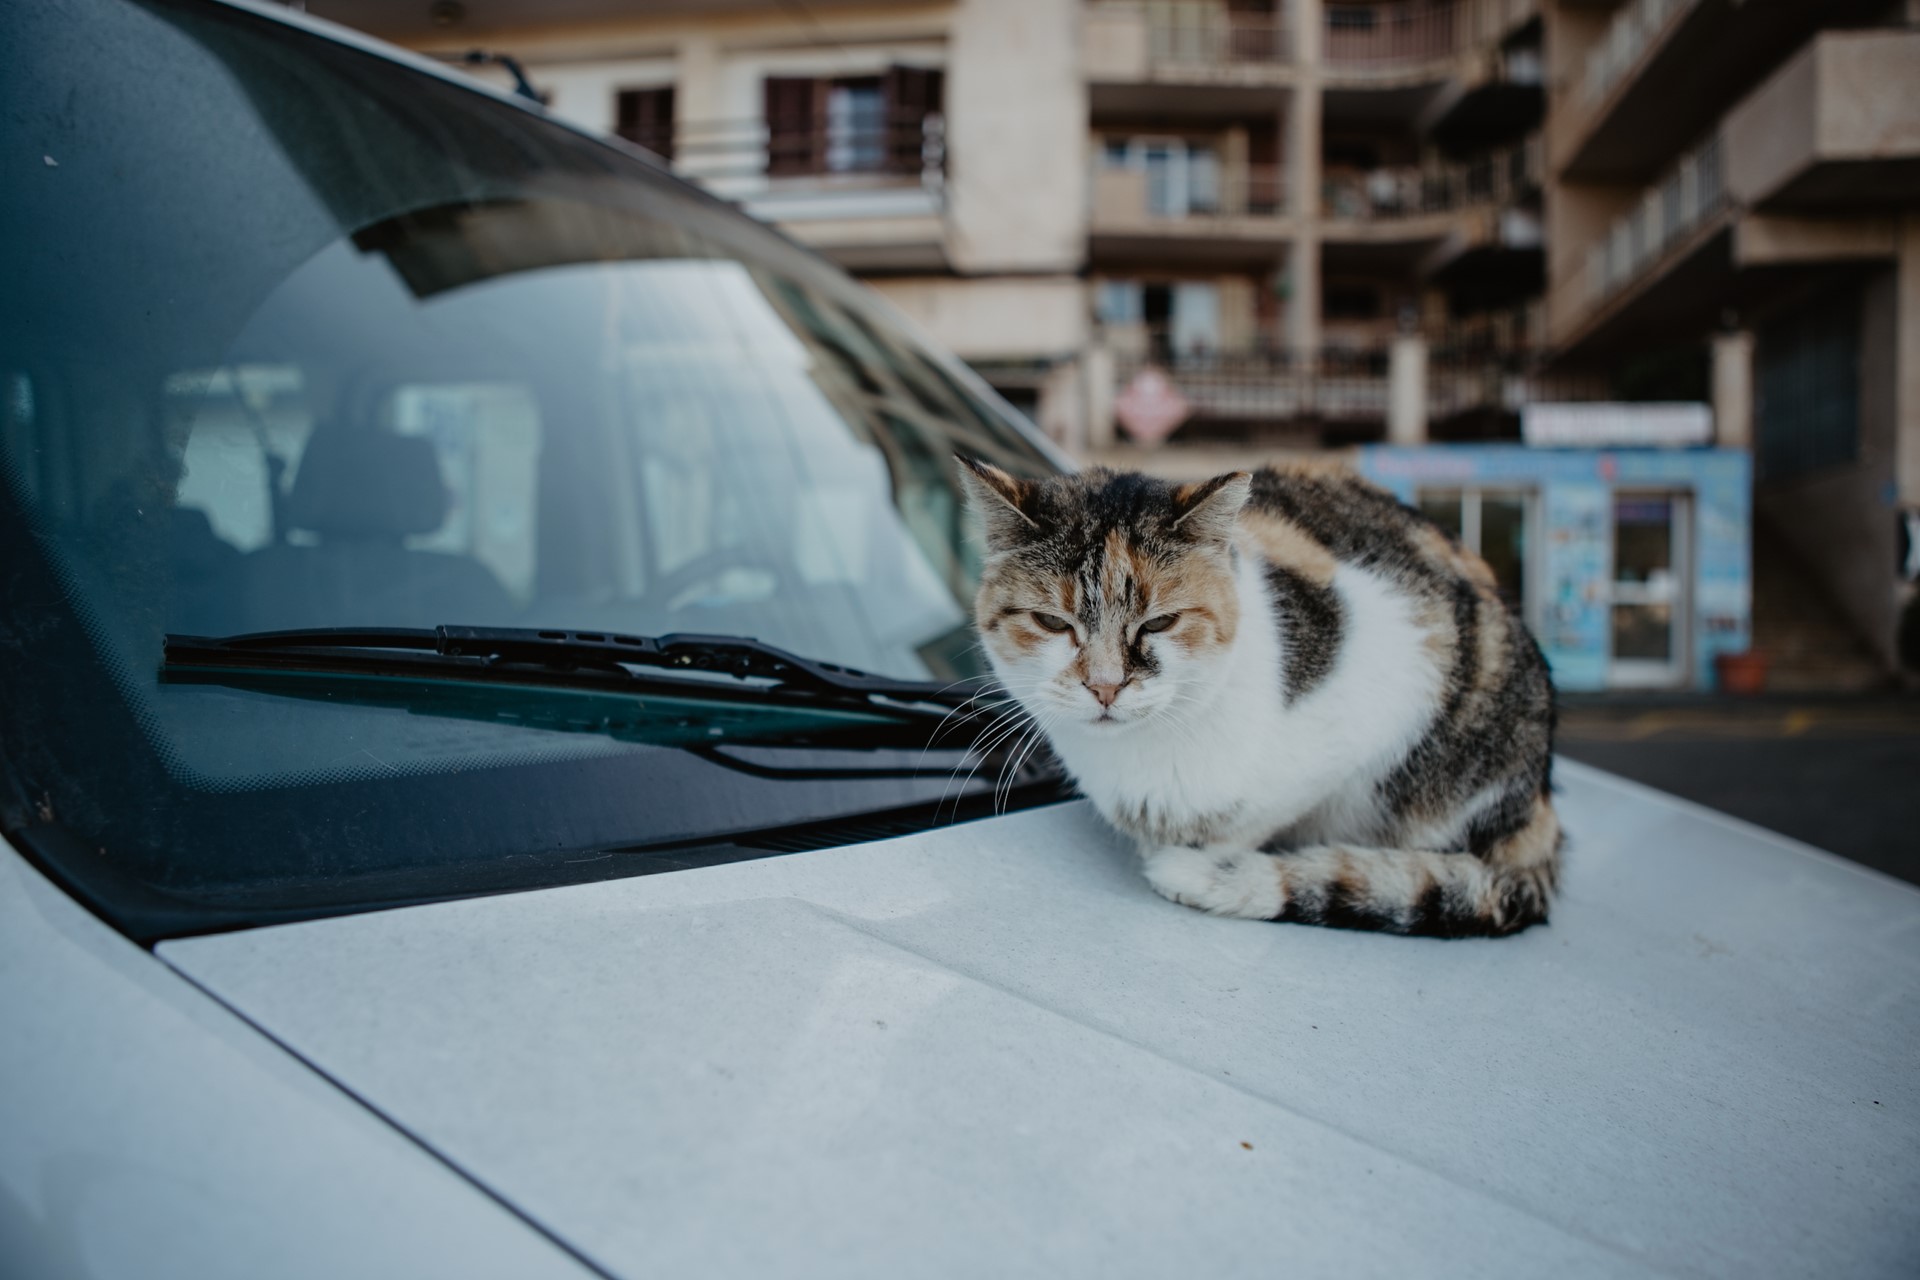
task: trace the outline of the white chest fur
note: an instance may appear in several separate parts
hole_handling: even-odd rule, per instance
[[[1066,725],[1053,732],[1054,746],[1084,792],[1111,822],[1147,842],[1255,846],[1283,830],[1314,839],[1371,839],[1380,817],[1373,802],[1376,781],[1419,738],[1434,714],[1441,677],[1406,598],[1378,575],[1343,564],[1332,581],[1342,610],[1341,645],[1332,670],[1317,686],[1289,705],[1284,696],[1282,669],[1286,640],[1257,555],[1244,554],[1236,580],[1242,617],[1233,644],[1214,669],[1218,678],[1153,722],[1106,731],[1095,725]]]

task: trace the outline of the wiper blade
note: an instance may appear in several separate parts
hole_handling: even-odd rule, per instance
[[[211,637],[171,634],[165,636],[163,670],[243,666],[253,669],[451,676],[478,679],[583,673],[597,682],[640,679],[629,668],[718,675],[769,682],[759,688],[887,709],[886,702],[956,707],[995,691],[991,682],[978,678],[952,682],[904,680],[870,674],[841,664],[806,658],[749,637],[676,633],[652,637],[607,632],[442,625],[434,628],[313,628]],[[703,690],[717,686],[703,679]]]

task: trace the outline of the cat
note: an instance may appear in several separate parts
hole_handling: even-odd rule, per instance
[[[1490,568],[1424,516],[1349,471],[1265,468],[1183,485],[1102,468],[1035,481],[962,457],[961,477],[986,539],[974,622],[995,675],[1106,821],[1138,842],[1147,881],[1168,899],[1212,914],[1436,936],[1507,935],[1547,919],[1564,841],[1550,795],[1554,692],[1539,647],[1499,595]]]

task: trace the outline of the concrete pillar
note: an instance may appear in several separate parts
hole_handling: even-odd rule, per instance
[[[1084,380],[1077,359],[1057,363],[1048,370],[1039,389],[1035,420],[1042,431],[1076,457],[1083,456],[1086,448],[1086,411],[1083,394]]]
[[[709,124],[726,118],[720,53],[716,37],[703,34],[690,34],[681,41],[677,50],[675,88],[675,115],[678,120],[699,124]]]
[[[1287,340],[1289,349],[1301,364],[1309,364],[1316,358],[1321,345],[1319,242],[1317,236],[1302,233],[1296,237],[1289,248],[1286,270],[1289,289],[1287,301]]]
[[[1753,335],[1746,331],[1717,334],[1712,341],[1712,404],[1714,443],[1720,447],[1751,449],[1754,442]]]
[[[1389,360],[1388,442],[1395,445],[1415,446],[1428,443],[1427,392],[1428,354],[1425,339],[1417,335],[1400,335],[1392,341]]]
[[[1111,448],[1115,442],[1116,364],[1112,350],[1100,343],[1087,347],[1080,363],[1085,386],[1083,401],[1086,412],[1084,448],[1097,451]]]
[[[1920,215],[1908,213],[1903,219],[1900,233],[1895,302],[1895,472],[1900,504],[1909,508],[1920,508]]]
[[[730,118],[725,103],[720,52],[717,40],[709,35],[688,35],[677,47],[674,92],[675,131],[697,140],[713,137],[710,131],[714,125]],[[674,166],[677,172],[693,176],[739,169],[743,157],[729,154],[725,145],[702,152],[698,147],[677,149]]]
[[[1323,12],[1320,0],[1296,0],[1289,6],[1294,19],[1295,82],[1285,119],[1280,123],[1286,143],[1288,204],[1295,230],[1286,267],[1290,286],[1287,315],[1288,345],[1296,360],[1309,367],[1316,358],[1321,344],[1320,244],[1322,96],[1320,70]]]
[[[1223,188],[1221,195],[1223,212],[1230,215],[1241,215],[1247,212],[1251,181],[1249,139],[1245,126],[1234,125],[1228,128],[1223,139],[1221,162]]]
[[[1090,167],[1087,161],[1089,106],[1081,64],[1082,5],[1075,0],[970,0],[956,7],[948,45],[945,93],[948,163],[947,249],[952,266],[961,274],[1078,272],[1086,249]]]

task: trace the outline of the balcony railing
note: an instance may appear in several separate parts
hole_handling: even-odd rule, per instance
[[[1390,348],[1382,345],[1325,348],[1306,361],[1285,350],[1277,333],[1264,329],[1224,350],[1190,343],[1181,351],[1163,326],[1147,328],[1145,348],[1136,340],[1118,363],[1121,384],[1149,365],[1166,372],[1192,407],[1194,418],[1221,421],[1276,421],[1312,418],[1324,421],[1383,422],[1391,399]],[[1611,391],[1603,377],[1542,373],[1545,352],[1533,345],[1498,342],[1491,334],[1438,336],[1430,347],[1423,379],[1428,419],[1437,421],[1477,412],[1516,413],[1529,403],[1605,400]]]
[[[1181,351],[1162,330],[1150,330],[1149,349],[1123,357],[1117,368],[1122,385],[1149,364],[1166,372],[1199,419],[1274,421],[1301,418],[1368,421],[1385,419],[1389,396],[1387,351],[1377,348],[1329,348],[1304,361],[1285,349],[1276,334],[1263,331],[1226,349],[1192,345]]]
[[[1184,2],[1148,6],[1148,61],[1157,67],[1181,67],[1276,64],[1288,61],[1293,51],[1285,13],[1260,14],[1231,11],[1217,4]]]
[[[1429,420],[1438,421],[1468,413],[1491,411],[1514,413],[1531,403],[1607,400],[1610,390],[1604,378],[1580,375],[1544,374],[1539,369],[1544,353],[1531,348],[1446,351],[1437,348],[1430,354],[1426,378],[1426,401]]]
[[[1185,183],[1177,183],[1150,168],[1096,167],[1092,182],[1093,222],[1096,230],[1191,220],[1209,222],[1241,217],[1272,218],[1286,212],[1285,169],[1276,165],[1246,165],[1223,169],[1197,181],[1191,174]]]
[[[1406,70],[1449,58],[1460,45],[1461,26],[1454,3],[1406,3],[1386,5],[1364,4],[1332,4],[1324,7],[1324,60],[1330,73],[1352,77],[1399,75]]]
[[[1599,103],[1639,62],[1643,55],[1665,35],[1676,18],[1692,6],[1697,0],[1629,0],[1614,15],[1604,35],[1587,55],[1579,92],[1581,103],[1590,106]]]
[[[1630,211],[1614,221],[1604,239],[1589,248],[1587,266],[1589,303],[1597,305],[1654,267],[1678,244],[1727,205],[1721,140],[1717,132],[1683,158],[1658,182],[1648,188]]]
[[[1509,205],[1539,188],[1543,158],[1538,138],[1534,138],[1516,147],[1455,165],[1388,167],[1364,171],[1334,171],[1323,179],[1322,211],[1325,217],[1365,221],[1445,212],[1468,207]]]
[[[812,190],[829,193],[858,188],[910,186],[938,194],[944,187],[946,155],[944,117],[935,113],[922,116],[844,121],[821,119],[686,122],[673,129],[670,151],[676,170],[726,198],[745,198],[776,190],[786,196]]]

